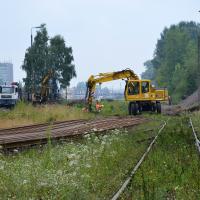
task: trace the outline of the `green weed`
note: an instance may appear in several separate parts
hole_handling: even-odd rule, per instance
[[[199,172],[200,164],[198,154],[195,147],[193,138],[192,131],[188,124],[188,116],[183,116],[179,118],[172,118],[169,122],[166,128],[164,129],[152,151],[135,176],[132,181],[130,188],[126,192],[123,197],[125,199],[160,199],[200,199],[200,170]]]

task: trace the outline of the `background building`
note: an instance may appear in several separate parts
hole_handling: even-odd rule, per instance
[[[8,84],[11,84],[13,81],[13,64],[11,63],[0,63],[0,84],[6,84],[4,83]]]

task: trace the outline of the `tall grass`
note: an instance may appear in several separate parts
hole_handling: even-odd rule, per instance
[[[171,119],[159,138],[157,143],[153,150],[149,155],[147,159],[143,164],[133,179],[132,183],[130,187],[126,192],[123,197],[125,199],[143,199],[147,200],[152,199],[158,200],[163,199],[183,199],[187,200],[200,199],[200,162],[197,151],[195,146],[191,128],[188,125],[188,117],[184,116],[183,117]]]
[[[44,105],[34,106],[31,104],[27,104],[22,101],[18,103],[16,107],[12,110],[2,111],[0,109],[0,128],[12,127],[37,123],[41,123],[55,121],[67,120],[80,119],[87,119],[93,117],[94,115],[90,113],[86,113],[84,112],[79,108],[75,106],[74,107],[70,107],[66,105],[57,104],[53,105]]]
[[[77,119],[88,119],[96,117],[101,117],[117,115],[128,115],[128,110],[127,112],[128,107],[127,103],[124,101],[101,101],[104,106],[100,113],[96,112],[95,108],[93,113],[84,112],[83,109],[85,105],[79,104],[73,106],[69,106],[66,104],[52,104],[33,106],[32,104],[28,104],[22,101],[17,104],[17,105],[14,109],[10,110],[0,110],[0,128],[6,128],[26,125],[38,123],[42,123],[54,121],[70,120]]]
[[[128,102],[127,102],[123,100],[109,101],[104,101],[106,100],[102,101],[102,103],[104,106],[101,112],[101,114],[105,116],[116,115],[128,115]]]

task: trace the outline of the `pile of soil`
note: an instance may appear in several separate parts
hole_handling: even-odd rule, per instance
[[[162,109],[164,114],[173,115],[178,115],[183,112],[187,111],[191,111],[198,110],[200,109],[200,86],[196,91],[185,99],[181,101],[178,105],[174,105],[168,106],[170,105],[163,105]]]
[[[185,110],[194,110],[199,108],[200,100],[200,88],[199,86],[198,90],[197,90],[191,95],[187,97],[187,98],[180,102],[180,106]]]

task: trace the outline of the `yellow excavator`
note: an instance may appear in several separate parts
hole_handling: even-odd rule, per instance
[[[90,76],[87,82],[86,100],[87,106],[89,111],[92,111],[92,104],[94,96],[96,85],[96,84],[121,79],[126,81],[126,83],[124,93],[125,100],[129,102],[128,111],[130,116],[131,115],[136,115],[142,113],[142,111],[151,111],[159,113],[161,113],[161,101],[168,101],[168,91],[166,88],[162,89],[155,89],[155,87],[151,84],[151,80],[142,80],[130,69],[126,69],[124,70],[115,72],[105,73],[101,73],[95,76],[93,75]]]
[[[32,103],[35,104],[40,104],[45,103],[48,99],[50,87],[49,89],[49,81],[53,74],[53,70],[49,70],[48,72],[43,78],[41,82],[41,88],[39,93],[35,92],[32,93]]]

